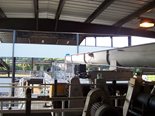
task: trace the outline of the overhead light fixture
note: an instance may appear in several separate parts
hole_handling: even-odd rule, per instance
[[[155,22],[153,20],[149,19],[141,19],[140,25],[139,26],[143,28],[150,28],[155,26]]]

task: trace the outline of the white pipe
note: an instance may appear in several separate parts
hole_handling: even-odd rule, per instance
[[[71,63],[88,64],[102,64],[109,65],[111,61],[116,60],[117,64],[121,66],[134,66],[138,67],[147,66],[155,66],[155,43],[151,43],[151,44],[140,45],[136,46],[120,48],[107,50],[100,51],[88,53],[78,54],[73,55],[69,56],[66,56],[66,63]]]

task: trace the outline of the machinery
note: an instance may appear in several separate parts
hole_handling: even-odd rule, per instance
[[[111,101],[109,98],[109,97],[106,92],[98,88],[91,90],[88,94],[86,100],[82,116],[121,116],[120,112],[115,108],[112,106]]]
[[[104,81],[99,80],[97,84],[97,88],[94,89],[89,92],[87,96],[83,112],[82,116],[154,116],[155,112],[154,110],[155,108],[155,104],[154,83],[150,82],[149,83],[142,80],[141,76],[137,76],[137,78],[131,78],[128,85],[128,90],[125,98],[124,105],[121,107],[116,107],[113,105],[112,104],[112,98],[109,94],[107,90],[107,88],[103,82]],[[120,97],[116,98],[119,99],[119,98]],[[102,86],[101,84],[102,82]]]
[[[67,64],[80,64],[85,65],[83,64],[96,65],[101,65],[108,66],[108,70],[100,70],[88,72],[88,76],[84,76],[82,77],[87,77],[91,79],[93,83],[96,87],[96,89],[91,90],[88,94],[86,100],[82,116],[137,116],[152,116],[155,114],[154,110],[155,108],[155,104],[154,83],[152,82],[146,82],[142,79],[142,75],[141,74],[140,76],[138,72],[137,78],[133,77],[132,72],[135,67],[139,67],[144,71],[154,72],[155,61],[154,58],[155,51],[154,47],[154,43],[150,44],[148,44],[130,47],[121,48],[99,51],[89,53],[85,53],[77,54],[69,56],[66,56],[66,60],[65,58]],[[119,107],[112,102],[115,101],[109,98],[115,97],[118,101],[119,97],[115,96],[120,92],[125,91],[122,95],[124,95],[125,99],[119,101],[123,102],[123,103],[122,107]],[[114,85],[116,85],[117,81],[121,81],[124,80],[128,81],[128,90],[126,86],[127,85],[121,87],[126,87],[125,89],[121,88],[119,92],[117,92],[118,87]],[[105,82],[112,81],[112,83],[109,90],[109,85]],[[123,66],[123,70],[119,70],[122,68]],[[112,87],[112,91],[110,90]]]
[[[153,88],[154,84],[153,82],[147,82],[143,81],[142,77],[141,76],[137,76],[137,78],[131,78],[129,82],[128,89],[126,97],[123,108],[123,116],[129,116],[127,115],[131,116],[129,115],[138,116],[154,116],[155,112],[154,110],[155,108],[155,101],[154,86]]]

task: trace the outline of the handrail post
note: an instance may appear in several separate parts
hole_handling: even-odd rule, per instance
[[[62,100],[62,111],[65,107],[65,100]],[[63,110],[61,116],[64,116],[64,112]]]
[[[25,108],[26,112],[26,116],[30,116],[31,112],[31,99],[30,101],[31,97],[31,89],[29,88],[27,88],[26,93],[26,100],[27,98],[26,103],[26,110]]]
[[[1,101],[1,110],[3,110],[3,101]]]

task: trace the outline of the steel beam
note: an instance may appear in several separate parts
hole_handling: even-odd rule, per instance
[[[98,8],[85,20],[85,23],[90,23],[98,16],[107,8],[109,7],[107,6],[109,6],[116,0],[104,0]]]
[[[93,34],[91,35],[99,34],[103,36],[107,35],[108,36],[126,35],[129,36],[139,36],[146,37],[155,38],[155,32],[153,31],[144,30],[140,29],[134,29],[126,28],[122,27],[120,28],[113,26],[104,25],[92,24],[77,22],[69,21],[65,21],[61,20],[60,22],[59,20],[59,26],[58,24],[57,32],[64,32],[72,34],[70,33],[76,34],[74,33],[85,34]],[[28,30],[32,31],[35,30],[35,21],[34,19],[30,19],[22,18],[24,19],[16,18],[7,18],[5,19],[0,19],[0,28],[3,29],[9,29],[24,30]],[[49,19],[39,19],[38,30],[39,31],[46,31],[53,32],[54,30],[54,26],[55,20]]]
[[[155,7],[155,0],[153,0],[153,1],[145,5],[136,11],[123,18],[114,24],[114,26],[115,26],[119,27],[128,22],[137,17],[138,17],[149,10]]]
[[[66,0],[60,0],[59,3],[55,16],[55,22],[56,20],[55,25],[55,30],[57,30],[57,24],[61,14],[63,8]]]
[[[7,17],[1,8],[0,9],[0,18],[7,18]]]
[[[34,6],[34,15],[36,23],[36,30],[38,30],[38,24],[39,12],[39,7],[38,0],[33,0]]]

